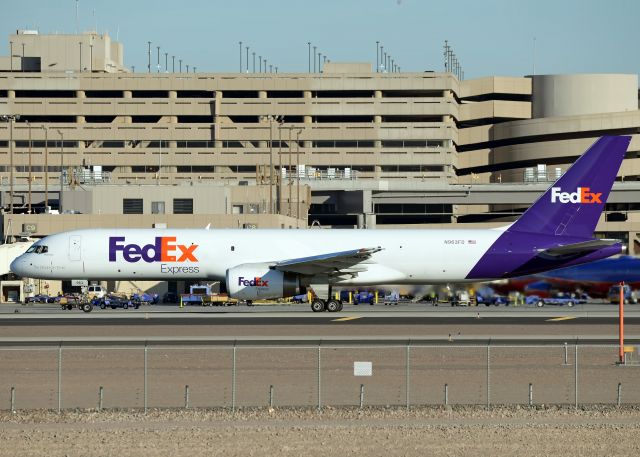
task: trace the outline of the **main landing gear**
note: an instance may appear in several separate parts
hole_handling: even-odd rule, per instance
[[[323,300],[319,298],[314,298],[311,303],[311,308],[313,312],[323,312],[321,311],[338,312],[343,309],[343,305],[341,301],[333,299],[327,300]]]

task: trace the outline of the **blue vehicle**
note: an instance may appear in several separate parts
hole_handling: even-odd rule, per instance
[[[582,297],[561,295],[549,297],[542,297],[535,295],[531,295],[526,297],[525,302],[528,305],[534,305],[538,307],[542,307],[546,305],[559,306],[563,306],[572,307],[576,304],[582,304],[586,303],[586,299]]]
[[[638,303],[638,299],[635,292],[628,284],[624,284],[623,289],[623,293],[624,303],[627,304],[631,303],[636,304]],[[608,301],[613,304],[618,304],[620,301],[620,285],[612,285],[607,294]]]
[[[125,297],[120,296],[113,294],[108,294],[101,298],[97,298],[97,297],[92,300],[92,304],[101,308],[99,309],[106,309],[108,306],[112,309],[120,308],[124,309],[133,308],[138,309],[140,305]]]
[[[139,293],[133,293],[130,298],[132,303],[135,303],[139,305],[144,305],[155,304],[159,302],[159,297],[157,294]]]
[[[364,291],[365,292],[361,292],[354,294],[353,295],[353,304],[355,305],[362,304],[360,303],[365,304],[374,305],[375,301],[375,296],[372,292],[368,292]]]

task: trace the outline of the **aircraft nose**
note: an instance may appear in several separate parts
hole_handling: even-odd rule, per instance
[[[10,266],[10,270],[15,274],[19,276],[26,276],[26,261],[23,257],[22,255],[21,255],[11,262]]]

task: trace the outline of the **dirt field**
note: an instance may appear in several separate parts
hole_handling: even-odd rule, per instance
[[[6,456],[206,456],[321,456],[326,457],[356,455],[383,456],[448,456],[471,455],[476,456],[517,455],[521,457],[547,455],[580,456],[636,456],[640,454],[640,409],[629,407],[621,409],[595,407],[576,411],[572,408],[495,408],[491,410],[457,407],[453,409],[439,408],[423,408],[407,411],[400,409],[338,409],[326,408],[319,412],[309,409],[243,410],[233,413],[227,410],[151,411],[145,415],[139,412],[121,411],[66,412],[61,415],[49,412],[0,413],[0,456]]]

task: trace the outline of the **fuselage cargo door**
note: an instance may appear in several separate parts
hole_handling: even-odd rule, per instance
[[[81,236],[77,235],[73,235],[69,237],[69,260],[74,261],[81,261]]]

